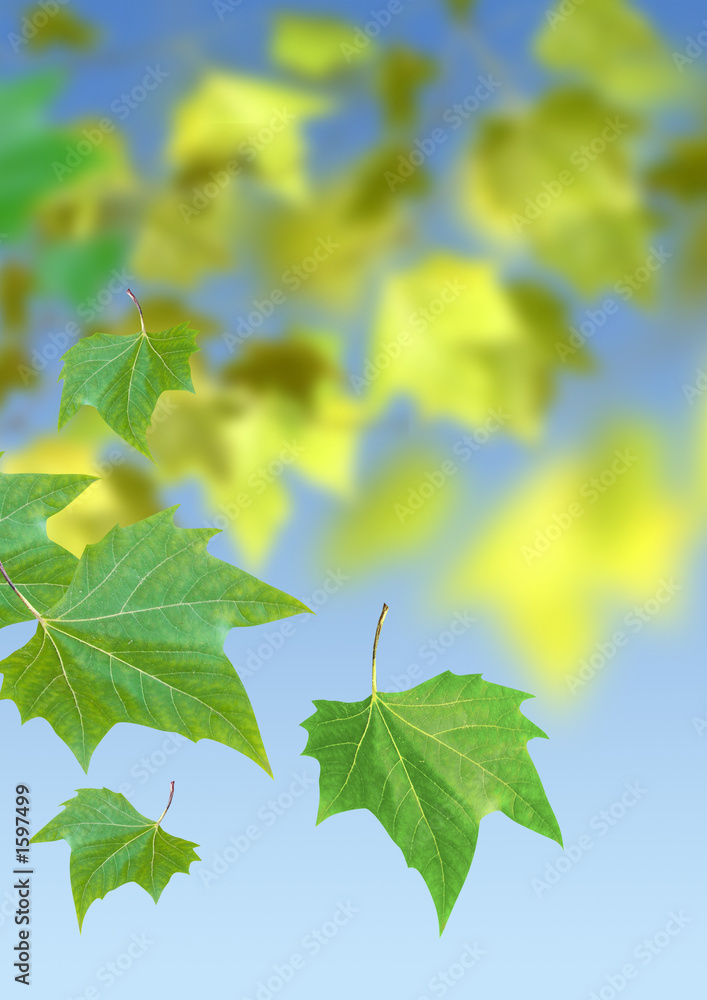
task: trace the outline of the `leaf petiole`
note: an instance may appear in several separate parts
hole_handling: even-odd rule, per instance
[[[380,617],[377,626],[373,645],[372,664],[372,693],[374,697],[377,693],[376,660],[377,648],[383,623],[389,609],[387,604],[384,603]]]
[[[127,293],[131,298],[135,304],[138,310],[140,316],[141,326],[141,330],[142,334],[146,336],[146,330],[145,326],[144,319],[141,307],[137,299],[134,295],[130,289],[127,289]]]
[[[162,814],[156,823],[156,826],[160,826],[160,825],[171,805],[173,799],[175,787],[175,781],[170,781],[170,794],[168,802]]]

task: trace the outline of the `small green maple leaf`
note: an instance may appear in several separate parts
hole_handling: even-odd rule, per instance
[[[108,789],[79,789],[75,798],[63,803],[65,809],[30,839],[32,844],[62,840],[67,841],[71,848],[70,873],[73,896],[80,929],[91,904],[113,890],[133,881],[146,890],[156,903],[174,873],[189,873],[189,865],[200,858],[193,849],[199,845],[165,833],[160,826],[172,801],[175,786],[172,781],[168,805],[159,820],[153,822],[138,813],[125,797]]]
[[[64,365],[59,377],[64,379],[59,418],[59,430],[85,404],[93,405],[110,427],[126,441],[147,457],[151,457],[146,436],[159,396],[168,389],[194,392],[188,357],[198,349],[194,341],[197,332],[189,329],[187,322],[160,333],[147,333],[139,303],[128,289],[140,313],[141,331],[132,336],[98,333],[81,340],[63,355]]]
[[[93,477],[76,475],[22,474],[0,473],[0,572],[5,578],[0,581],[0,626],[25,621],[29,616],[25,599],[42,614],[57,603],[67,590],[78,562],[75,556],[49,539],[46,532],[46,520],[69,504],[94,481]],[[8,583],[8,577],[15,586]]]
[[[320,761],[320,802],[317,822],[349,809],[366,808],[376,816],[403,853],[408,865],[419,870],[433,898],[442,933],[469,871],[476,845],[480,819],[497,809],[519,823],[562,844],[560,830],[526,746],[528,739],[547,735],[519,712],[519,705],[532,695],[484,681],[480,675],[456,676],[447,671],[405,692],[379,693],[376,686],[376,647],[387,608],[385,604],[374,642],[372,695],[360,702],[314,701],[316,712],[302,724],[310,735],[303,753]]]
[[[241,680],[222,649],[226,636],[233,626],[256,625],[309,610],[302,603],[207,552],[207,542],[217,532],[211,529],[180,529],[172,522],[176,506],[124,528],[115,527],[100,541],[86,547],[64,597],[44,614],[28,605],[28,612],[39,620],[35,637],[0,664],[5,677],[0,698],[14,700],[23,720],[45,717],[87,770],[93,751],[112,726],[123,721],[181,734],[194,741],[207,737],[241,751],[271,773],[253,710]]]

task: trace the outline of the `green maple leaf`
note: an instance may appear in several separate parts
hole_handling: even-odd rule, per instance
[[[86,770],[93,751],[106,733],[117,723],[129,722],[180,734],[194,741],[208,737],[240,751],[271,773],[253,711],[239,676],[223,652],[224,639],[233,626],[257,625],[308,610],[302,603],[207,553],[207,542],[216,532],[211,529],[180,529],[172,521],[175,506],[125,528],[115,527],[100,542],[86,547],[64,597],[45,614],[29,609],[39,621],[34,638],[0,664],[5,677],[0,699],[12,699],[19,708],[23,722],[36,717],[46,718]]]
[[[147,457],[151,457],[146,436],[159,397],[167,390],[193,391],[189,362],[190,355],[198,350],[194,341],[197,332],[189,329],[188,322],[158,333],[147,334],[140,309],[141,331],[132,336],[98,333],[79,341],[63,355],[64,365],[60,375],[65,381],[60,404],[59,429],[85,404],[94,406],[109,426],[126,441]]]
[[[339,812],[362,807],[372,811],[401,850],[409,866],[419,870],[434,900],[441,934],[467,876],[475,850],[480,819],[497,809],[521,824],[562,844],[560,830],[526,747],[528,739],[546,734],[519,712],[519,705],[532,695],[484,681],[480,675],[456,676],[447,671],[403,693],[378,693],[375,678],[375,650],[387,607],[383,608],[374,646],[372,695],[362,702],[314,701],[316,712],[302,724],[309,734],[304,754],[316,758],[321,765],[318,823]]]
[[[78,562],[75,556],[47,538],[46,520],[67,506],[95,480],[91,477],[76,475],[23,474],[0,474],[0,564],[14,584],[14,590],[4,579],[0,580],[0,626],[25,621],[29,616],[22,596],[42,614],[57,603],[67,590]]]
[[[172,781],[170,797],[167,807],[158,821],[154,822],[139,814],[123,795],[107,789],[79,789],[75,798],[63,803],[64,809],[31,839],[31,844],[65,839],[71,847],[70,874],[74,901],[80,929],[92,901],[104,898],[107,893],[129,882],[134,882],[143,887],[156,902],[173,875],[179,872],[188,874],[190,864],[200,858],[193,849],[199,845],[165,833],[160,825],[172,800],[175,785]]]

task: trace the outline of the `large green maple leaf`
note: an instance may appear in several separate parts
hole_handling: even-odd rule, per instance
[[[181,734],[194,741],[207,737],[239,750],[271,773],[253,711],[241,680],[222,649],[231,627],[260,624],[306,611],[304,604],[206,552],[209,539],[217,532],[211,529],[180,529],[172,522],[175,506],[125,528],[115,527],[100,542],[86,547],[64,597],[45,614],[36,613],[38,627],[34,638],[0,664],[5,679],[0,696],[17,704],[23,721],[43,716],[74,753],[85,770],[99,741],[116,723],[127,722]]]
[[[314,701],[316,712],[302,724],[310,734],[303,754],[316,758],[321,765],[318,823],[339,812],[362,807],[372,811],[401,850],[409,866],[419,870],[434,900],[442,933],[467,875],[475,852],[480,819],[497,809],[522,825],[562,843],[560,830],[526,746],[528,739],[546,734],[519,712],[519,705],[531,695],[482,680],[481,675],[458,676],[446,671],[408,691],[382,694],[376,689],[374,645],[373,693],[364,702]],[[385,612],[385,607],[376,636],[376,644]]]
[[[59,429],[85,404],[93,405],[113,430],[144,455],[150,457],[146,434],[160,395],[167,390],[185,390],[194,392],[188,357],[198,349],[194,341],[197,332],[184,323],[159,333],[147,333],[140,310],[141,331],[132,336],[98,333],[81,340],[63,355],[64,365],[60,375],[65,381],[60,404]]]
[[[24,621],[31,617],[22,597],[42,614],[59,601],[68,588],[78,561],[74,555],[50,540],[46,533],[46,520],[69,504],[95,480],[91,477],[75,475],[22,474],[0,473],[0,565],[14,585],[10,586],[6,579],[0,579],[0,626]]]
[[[193,849],[199,845],[165,833],[160,825],[171,803],[174,787],[173,782],[168,806],[158,821],[154,822],[139,814],[123,795],[107,789],[79,789],[75,798],[63,803],[65,809],[32,837],[32,843],[66,840],[71,847],[70,872],[73,896],[80,929],[92,901],[104,898],[107,893],[129,882],[134,882],[143,887],[156,902],[173,875],[179,872],[188,874],[190,864],[200,858]]]

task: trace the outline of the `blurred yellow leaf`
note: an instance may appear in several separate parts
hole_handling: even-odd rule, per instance
[[[707,519],[707,358],[704,364],[686,376],[682,385],[682,396],[686,408],[691,411],[694,433],[692,441],[693,452],[696,456],[694,465],[696,470],[696,485],[695,496],[697,507],[695,514],[699,523],[704,524]]]
[[[204,370],[201,361],[192,362],[196,394],[167,393],[162,397],[164,420],[159,414],[149,435],[150,447],[167,482],[195,474],[203,485],[213,526],[229,531],[240,546],[248,566],[258,566],[267,554],[290,511],[288,480],[293,473],[328,491],[344,494],[349,490],[361,423],[360,409],[346,396],[335,358],[327,356],[318,339],[297,335],[281,341],[248,343],[238,360],[226,368],[218,381]]]
[[[33,275],[20,261],[7,261],[0,270],[0,310],[2,317],[2,336],[4,341],[8,334],[16,334],[25,330],[28,319],[28,303],[29,295],[33,285]]]
[[[75,127],[83,129],[81,150],[89,149],[87,155],[79,151],[79,143],[65,151],[61,184],[45,194],[36,209],[36,218],[42,237],[49,242],[86,239],[113,230],[129,229],[135,221],[137,214],[137,200],[141,190],[139,180],[133,168],[124,136],[116,131],[104,131],[95,120],[84,120]],[[74,165],[77,159],[91,169],[79,171]],[[93,138],[87,140],[86,133]]]
[[[162,506],[150,473],[127,459],[121,442],[109,431],[93,408],[86,406],[60,435],[45,435],[24,447],[21,452],[4,455],[2,468],[7,472],[82,473],[100,478],[67,507],[47,521],[47,533],[51,540],[80,556],[85,546],[99,540],[116,524],[126,526],[157,512]]]
[[[635,274],[650,254],[650,236],[655,221],[645,207],[630,153],[639,131],[639,123],[585,91],[557,90],[545,95],[528,111],[488,117],[483,121],[473,154],[468,190],[473,217],[491,233],[507,241],[527,241],[542,261],[566,277],[584,296],[593,296]],[[651,299],[652,282],[638,283],[637,300]]]
[[[26,386],[26,380],[23,373],[28,367],[30,344],[27,337],[27,330],[29,318],[30,296],[35,280],[33,273],[22,263],[16,260],[8,260],[0,269],[0,388],[0,402],[10,390]]]
[[[706,289],[704,277],[707,269],[707,140],[702,134],[671,143],[662,161],[648,171],[647,182],[652,191],[675,199],[684,221],[678,244],[674,270],[678,296],[681,302],[686,299],[692,302],[704,298]]]
[[[168,147],[168,158],[180,173],[211,170],[215,173],[229,171],[235,176],[246,172],[286,199],[301,200],[309,190],[305,128],[310,119],[326,114],[334,107],[330,100],[295,88],[236,74],[214,71],[207,74],[193,92],[184,98],[175,110],[173,131]]]
[[[549,69],[570,71],[582,76],[610,98],[622,102],[649,104],[667,99],[676,92],[678,79],[670,52],[643,12],[623,0],[590,0],[590,2],[558,4],[546,11],[546,24],[535,40],[535,54]]]
[[[141,279],[170,282],[177,287],[193,287],[213,273],[232,271],[235,261],[235,237],[239,220],[239,214],[233,191],[226,189],[194,208],[195,194],[180,185],[165,185],[160,193],[151,201],[129,265]]]
[[[304,294],[316,297],[332,308],[345,312],[356,306],[366,284],[380,267],[379,258],[404,241],[405,223],[404,211],[385,188],[381,171],[374,174],[375,189],[368,186],[369,175],[360,175],[322,190],[305,205],[259,214],[247,231],[256,233],[257,244],[255,249],[272,284],[289,300],[295,295],[299,298]]]
[[[404,47],[397,46],[386,50],[382,56],[379,87],[382,104],[387,117],[392,124],[411,124],[417,119],[420,89],[433,80],[437,74],[437,62],[429,56]]]
[[[222,370],[223,377],[229,383],[246,385],[258,393],[273,391],[291,399],[308,410],[313,406],[317,389],[323,379],[337,377],[338,369],[326,353],[327,341],[321,337],[317,342],[303,334],[296,333],[283,339],[273,340],[245,340],[241,346],[239,356]]]
[[[47,12],[42,4],[27,7],[23,12],[24,18],[35,30],[27,39],[28,51],[40,53],[52,47],[65,46],[70,49],[85,50],[92,48],[99,34],[94,26],[71,10],[58,4],[63,0],[54,0],[55,9]],[[39,22],[35,16],[39,14]]]
[[[617,625],[634,606],[652,599],[662,583],[674,575],[679,587],[684,551],[693,531],[689,506],[671,490],[665,467],[665,454],[658,438],[648,429],[616,428],[585,454],[568,456],[538,471],[512,491],[512,496],[477,534],[453,571],[446,596],[455,601],[466,600],[488,610],[512,639],[536,683],[562,694],[572,690],[567,677],[576,677],[583,659],[595,652],[594,644],[610,639]]]
[[[348,64],[345,59],[342,46],[350,45],[354,27],[337,18],[313,16],[298,13],[283,12],[276,14],[270,42],[270,58],[277,65],[314,80],[321,80],[346,69]]]
[[[447,6],[449,7],[452,14],[457,20],[463,20],[467,18],[469,14],[476,6],[476,0],[447,0]]]
[[[668,158],[648,172],[648,181],[652,188],[658,192],[667,193],[688,202],[707,195],[707,138],[697,137],[673,142]]]
[[[358,494],[337,514],[333,526],[324,536],[324,558],[327,563],[342,566],[347,570],[376,569],[384,565],[418,559],[420,551],[434,540],[444,528],[459,501],[461,493],[457,474],[458,466],[451,460],[424,448],[408,448],[403,452],[390,457],[360,485]]]
[[[361,370],[350,375],[354,391],[360,395],[370,394],[373,410],[382,409],[398,394],[413,398],[424,419],[451,419],[467,426],[482,426],[492,417],[509,431],[533,437],[541,427],[547,402],[551,398],[555,371],[559,364],[555,341],[567,342],[567,327],[563,307],[547,292],[525,284],[504,288],[493,264],[438,253],[409,270],[392,274],[386,281],[374,327],[375,333],[371,350]],[[571,360],[580,367],[585,357],[578,353]]]

